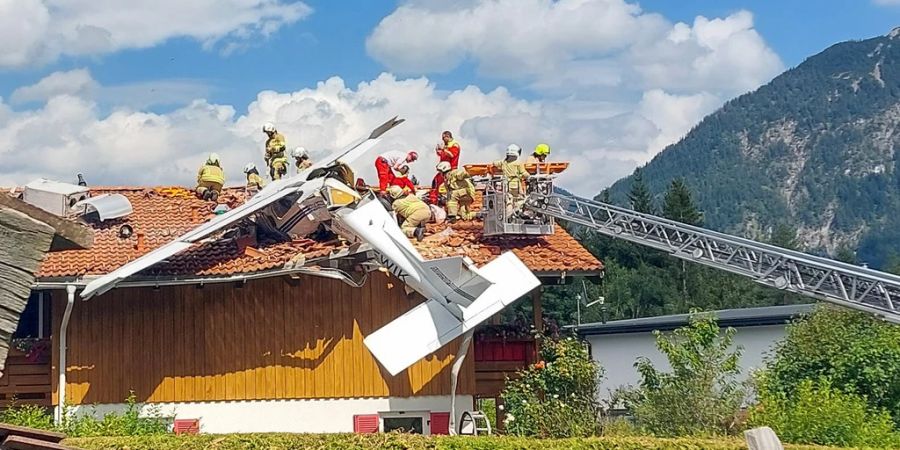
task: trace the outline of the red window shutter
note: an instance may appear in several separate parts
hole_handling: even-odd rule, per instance
[[[450,412],[432,412],[430,415],[430,430],[432,435],[449,435],[449,426]]]
[[[175,434],[198,434],[200,429],[200,419],[175,419],[173,425],[173,430]]]
[[[379,430],[379,416],[375,413],[370,415],[354,415],[353,419],[354,421],[354,433],[377,433]]]

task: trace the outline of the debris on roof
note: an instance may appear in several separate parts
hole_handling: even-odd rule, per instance
[[[91,224],[94,234],[94,248],[87,250],[72,250],[47,255],[38,273],[39,278],[70,278],[105,274],[193,229],[201,223],[214,217],[215,204],[197,198],[192,191],[178,187],[143,188],[139,187],[92,187],[90,195],[119,194],[128,199],[135,211],[129,216]],[[511,250],[534,272],[588,272],[602,270],[602,264],[560,227],[550,236],[508,236],[489,238],[482,236],[480,220],[446,225],[429,225],[427,238],[416,245],[424,257],[429,259],[455,255],[466,255],[478,264],[486,263],[504,251]],[[311,239],[302,239],[285,242],[259,242],[249,246],[237,236],[200,244],[145,271],[147,276],[192,276],[205,277],[252,273],[283,268],[288,265],[295,266],[298,255],[303,255],[304,261],[324,258],[344,248],[346,244],[336,240],[321,243]],[[225,188],[219,198],[218,202],[234,209],[248,198],[244,188]],[[130,226],[130,233],[121,233],[124,225]]]

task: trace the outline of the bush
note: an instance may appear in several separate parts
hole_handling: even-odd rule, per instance
[[[52,416],[48,410],[44,407],[33,405],[19,405],[14,402],[12,406],[0,412],[0,422],[18,426],[22,426],[47,430],[55,430],[55,425]]]
[[[62,432],[71,437],[124,436],[136,436],[157,435],[169,433],[168,420],[162,417],[158,408],[151,408],[148,414],[140,416],[140,406],[132,392],[126,400],[126,409],[124,414],[109,413],[98,419],[95,414],[79,415],[67,413],[61,426],[56,425],[49,411],[45,408],[32,405],[14,405],[0,413],[0,421],[14,425]]]
[[[804,380],[799,383],[794,393],[789,397],[782,392],[760,391],[758,405],[751,411],[750,422],[752,426],[770,426],[783,441],[795,443],[846,446],[871,446],[889,448],[900,448],[900,434],[896,433],[890,415],[882,409],[871,409],[863,397],[835,389],[827,379],[821,379],[815,382],[811,380]]]
[[[822,306],[811,315],[791,325],[784,340],[776,346],[774,356],[767,360],[767,374],[760,389],[780,393],[788,397],[792,396],[804,380],[817,380],[822,377],[829,378],[834,386],[840,386],[842,390],[864,396],[871,405],[885,410],[892,414],[896,424],[900,424],[900,326],[889,324],[878,320],[869,314],[840,308]]]
[[[158,435],[168,433],[168,420],[162,417],[158,407],[151,407],[148,414],[140,416],[140,404],[136,402],[135,394],[131,392],[126,400],[126,409],[124,414],[108,413],[99,419],[93,414],[75,416],[68,414],[61,428],[63,432],[72,437],[119,436],[137,436]]]
[[[732,327],[721,334],[714,315],[692,313],[689,326],[677,329],[671,336],[655,332],[658,350],[667,357],[673,372],[663,373],[656,369],[646,357],[639,358],[635,364],[642,378],[640,386],[635,389],[627,389],[618,393],[640,427],[658,436],[712,435],[734,433],[735,421],[746,392],[736,378],[740,371],[738,364],[741,350],[730,351],[735,331]]]
[[[322,449],[405,449],[456,450],[465,449],[498,450],[540,449],[567,450],[746,450],[746,444],[738,439],[709,440],[705,439],[666,439],[642,437],[557,439],[542,439],[492,436],[488,437],[431,437],[390,433],[365,435],[341,434],[275,434],[167,436],[71,439],[64,441],[65,444],[88,450],[190,450],[213,449],[219,450]],[[786,446],[787,450],[829,450],[824,447]]]
[[[600,408],[597,397],[599,382],[603,370],[592,360],[586,347],[581,341],[569,337],[558,340],[544,340],[541,350],[542,361],[519,373],[520,378],[514,381],[508,381],[502,396],[506,410],[505,425],[508,432],[514,435],[548,437],[575,437],[596,435],[599,431],[599,418]]]

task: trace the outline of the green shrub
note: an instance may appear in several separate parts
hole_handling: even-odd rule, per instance
[[[846,446],[871,446],[887,448],[900,448],[900,435],[896,432],[890,415],[882,409],[871,409],[864,398],[855,394],[843,392],[833,387],[829,381],[823,378],[815,382],[808,380],[801,381],[792,395],[788,396],[782,392],[762,390],[759,394],[759,402],[750,413],[750,422],[752,426],[770,426],[783,441],[795,443]]]
[[[158,435],[168,433],[168,420],[163,418],[158,407],[150,407],[148,413],[142,416],[140,414],[141,405],[136,402],[135,394],[131,392],[126,400],[126,411],[122,414],[111,412],[98,419],[94,411],[90,414],[78,415],[67,414],[61,430],[72,437],[121,436],[137,436]]]
[[[30,427],[47,430],[55,430],[55,425],[52,416],[48,410],[44,407],[33,405],[19,405],[14,402],[12,406],[0,412],[0,422],[18,426]]]
[[[736,438],[715,440],[701,439],[668,439],[644,437],[553,439],[541,439],[505,436],[477,437],[431,437],[390,433],[364,435],[342,434],[275,434],[168,436],[69,439],[63,443],[87,450],[199,450],[203,449],[230,450],[347,449],[407,449],[452,450],[470,449],[489,450],[518,450],[522,449],[569,450],[746,450],[746,443]],[[787,450],[829,450],[824,447],[792,446],[788,445]]]
[[[597,398],[599,382],[603,371],[596,362],[592,360],[584,343],[570,337],[559,340],[544,340],[541,349],[542,361],[519,373],[520,378],[507,383],[502,395],[506,411],[504,423],[508,432],[514,435],[548,437],[567,437],[590,436],[598,433],[600,408]]]
[[[767,360],[767,374],[764,379],[767,385],[759,388],[791,396],[804,380],[818,380],[821,376],[830,379],[834,386],[840,386],[842,390],[864,396],[872,406],[881,408],[892,414],[896,424],[900,424],[900,326],[886,323],[878,320],[869,314],[840,308],[822,306],[809,316],[789,326],[786,338],[777,345],[773,356]]]
[[[689,326],[677,329],[671,336],[655,332],[658,350],[665,355],[672,369],[670,373],[659,372],[646,357],[639,358],[635,364],[642,378],[639,388],[622,390],[617,394],[632,413],[640,427],[659,436],[718,435],[736,432],[734,424],[746,391],[737,379],[741,349],[730,351],[735,331],[732,327],[721,333],[713,314],[691,314]]]

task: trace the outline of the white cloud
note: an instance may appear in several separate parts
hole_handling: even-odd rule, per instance
[[[201,80],[179,79],[167,79],[128,83],[109,86],[102,86],[94,80],[88,69],[75,69],[70,71],[54,72],[32,85],[20,87],[14,90],[10,98],[13,105],[34,102],[45,102],[52,98],[63,95],[68,95],[96,102],[102,105],[109,105],[120,108],[144,109],[153,106],[185,105],[198,98],[203,98],[211,91],[211,87]]]
[[[352,88],[335,76],[310,88],[287,93],[264,91],[238,116],[235,107],[198,100],[167,114],[155,114],[124,107],[105,114],[96,100],[63,92],[52,95],[43,106],[16,112],[0,103],[0,185],[21,184],[41,176],[70,181],[76,172],[83,172],[91,184],[159,185],[163,184],[192,185],[197,168],[210,150],[222,154],[229,183],[242,184],[241,166],[252,160],[261,166],[264,136],[259,127],[266,121],[274,121],[287,138],[289,146],[302,145],[311,150],[314,157],[323,157],[396,114],[408,120],[386,136],[384,143],[356,167],[360,175],[374,182],[373,160],[377,151],[418,149],[423,159],[412,168],[423,183],[430,182],[436,160],[432,150],[443,129],[453,130],[463,145],[463,162],[487,162],[499,158],[505,145],[513,141],[528,149],[543,141],[551,142],[555,157],[576,162],[560,181],[568,188],[588,196],[631,170],[658,132],[657,126],[639,115],[570,102],[527,101],[514,97],[503,87],[487,92],[473,86],[450,92],[439,91],[427,78],[399,79],[387,73]],[[98,93],[108,88],[97,86]]]
[[[893,6],[900,5],[900,0],[873,0],[873,3],[877,5],[888,6]]]
[[[702,88],[707,91],[729,95],[755,88],[782,70],[782,63],[753,28],[753,16],[743,10],[722,19],[696,18],[692,26],[682,23],[673,24],[660,15],[643,11],[635,4],[620,0],[482,0],[462,2],[452,9],[433,1],[407,2],[382,20],[367,40],[368,53],[392,70],[400,72],[445,72],[471,59],[482,73],[496,77],[527,82],[540,91],[562,87],[570,92],[612,86],[638,90],[661,89],[688,90]]]
[[[717,96],[704,92],[692,95],[673,95],[660,90],[653,90],[645,92],[638,108],[639,114],[652,122],[658,128],[658,133],[648,146],[649,151],[640,162],[649,161],[658,150],[681,139],[691,127],[699,122],[703,117],[712,112],[720,105],[721,101]]]
[[[45,101],[53,97],[66,94],[80,97],[91,96],[98,85],[93,79],[89,71],[85,69],[76,69],[70,71],[56,72],[42,79],[33,85],[21,87],[12,92],[11,99],[12,103],[19,103],[39,101]]]
[[[380,22],[367,39],[368,54],[397,72],[445,72],[471,62],[479,72],[540,94],[540,112],[473,118],[462,128],[486,142],[502,141],[501,136],[520,136],[523,142],[546,140],[577,163],[563,180],[576,185],[575,191],[592,194],[682,137],[701,119],[730,98],[758,87],[781,71],[784,64],[754,28],[752,13],[742,10],[721,18],[696,17],[692,23],[675,23],[625,0],[461,0],[450,3],[437,0],[408,0]]]
[[[20,67],[52,61],[61,55],[94,55],[132,48],[147,48],[176,37],[184,37],[198,40],[209,50],[224,40],[226,50],[255,38],[265,38],[285,25],[298,21],[311,13],[311,8],[302,2],[290,0],[131,0],[125,7],[119,0],[0,0],[0,68]]]

